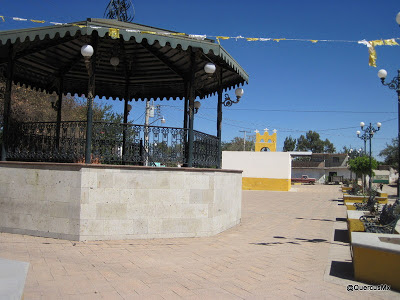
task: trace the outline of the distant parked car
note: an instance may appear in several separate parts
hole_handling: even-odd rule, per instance
[[[311,184],[315,184],[316,180],[315,178],[309,178],[308,175],[302,175],[302,177],[300,178],[291,178],[291,182],[306,183]]]

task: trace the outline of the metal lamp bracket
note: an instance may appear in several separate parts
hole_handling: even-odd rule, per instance
[[[224,98],[225,98],[223,102],[222,102],[224,106],[229,107],[233,105],[231,104],[235,104],[239,102],[240,100],[240,96],[239,98],[238,96],[236,100],[232,100],[228,94],[225,94]]]

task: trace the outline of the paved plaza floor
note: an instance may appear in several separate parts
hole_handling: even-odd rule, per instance
[[[241,224],[214,237],[90,242],[77,242],[10,234],[0,234],[0,257],[29,262],[30,266],[25,287],[25,300],[36,299],[244,299],[351,299],[355,298],[374,299],[400,299],[400,293],[389,291],[382,292],[346,291],[349,284],[364,284],[352,281],[352,270],[351,257],[346,228],[346,209],[339,200],[342,196],[339,186],[294,186],[290,192],[243,191],[242,219]]]

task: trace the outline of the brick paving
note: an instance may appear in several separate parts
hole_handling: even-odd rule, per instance
[[[91,242],[76,242],[9,234],[0,234],[0,257],[30,262],[30,267],[25,288],[25,300],[36,299],[247,299],[297,299],[347,299],[362,297],[366,299],[388,299],[399,298],[400,294],[395,292],[347,292],[346,284],[362,284],[351,280],[351,262],[350,247],[346,240],[345,207],[337,200],[341,198],[339,186],[316,186],[294,186],[291,192],[244,191],[243,195],[242,220],[241,224],[214,237]]]

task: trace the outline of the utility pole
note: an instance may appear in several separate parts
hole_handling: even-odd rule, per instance
[[[242,130],[238,132],[243,132],[244,134],[243,147],[243,151],[247,151],[245,150],[246,146],[246,133],[252,133],[249,131]]]
[[[145,156],[144,165],[147,166],[148,166],[148,162],[149,144],[149,127],[150,109],[150,102],[147,98],[145,112],[145,117],[144,136],[144,144]]]

